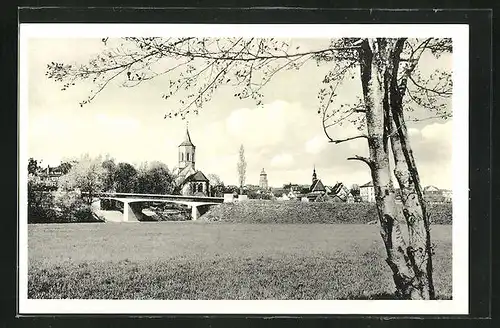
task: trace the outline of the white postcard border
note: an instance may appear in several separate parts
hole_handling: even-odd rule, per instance
[[[446,24],[312,24],[305,25],[287,24],[234,25],[195,24],[20,24],[19,127],[19,204],[27,204],[27,177],[23,170],[28,164],[27,144],[28,116],[28,76],[27,42],[28,38],[64,38],[140,36],[211,36],[223,37],[236,36],[318,38],[351,37],[451,37],[453,41],[453,169],[453,209],[452,242],[453,300],[417,301],[374,300],[310,300],[240,300],[40,300],[27,298],[28,249],[27,206],[19,206],[19,235],[18,266],[19,314],[84,314],[88,313],[145,314],[351,314],[468,314],[468,260],[469,256],[468,207],[469,194],[468,183],[468,112],[468,63],[469,32],[468,25]]]

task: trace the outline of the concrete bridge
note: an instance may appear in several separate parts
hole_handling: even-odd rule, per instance
[[[218,197],[192,196],[170,195],[148,194],[118,193],[100,193],[95,197],[98,197],[100,201],[100,208],[109,210],[120,209],[123,214],[122,222],[134,222],[141,221],[140,218],[144,215],[139,206],[133,206],[145,203],[171,203],[183,205],[191,209],[191,219],[194,220],[198,219],[200,215],[204,214],[210,207],[224,202],[224,198]]]

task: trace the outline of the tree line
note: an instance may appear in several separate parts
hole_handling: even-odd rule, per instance
[[[118,162],[110,156],[102,156],[92,157],[85,153],[78,160],[65,161],[58,166],[47,172],[46,168],[41,167],[38,160],[30,158],[28,164],[28,214],[29,222],[62,222],[94,220],[91,207],[96,195],[102,192],[136,193],[153,194],[179,194],[181,186],[176,183],[177,176],[168,167],[165,163],[158,161],[146,162],[136,165],[125,162]],[[211,196],[221,196],[227,189],[221,179],[215,174],[208,175],[212,189]],[[50,172],[54,172],[51,179]]]

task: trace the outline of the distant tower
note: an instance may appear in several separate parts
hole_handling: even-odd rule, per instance
[[[263,168],[260,174],[259,187],[263,189],[268,189],[268,184],[267,175]]]
[[[178,146],[179,150],[178,154],[179,156],[178,160],[179,162],[179,169],[182,169],[188,166],[191,166],[194,171],[195,167],[195,147],[191,140],[187,124],[186,127],[186,134],[183,142]]]
[[[314,185],[318,179],[317,180],[317,175],[315,169],[315,164],[313,168],[312,181],[312,186],[314,186]]]

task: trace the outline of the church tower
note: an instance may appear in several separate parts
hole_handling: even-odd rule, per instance
[[[268,189],[268,184],[267,175],[263,168],[260,174],[259,187],[262,189]]]
[[[179,169],[183,169],[188,166],[191,166],[194,171],[195,169],[195,147],[191,140],[188,128],[186,125],[186,134],[184,140],[178,147],[179,148],[178,155]]]

